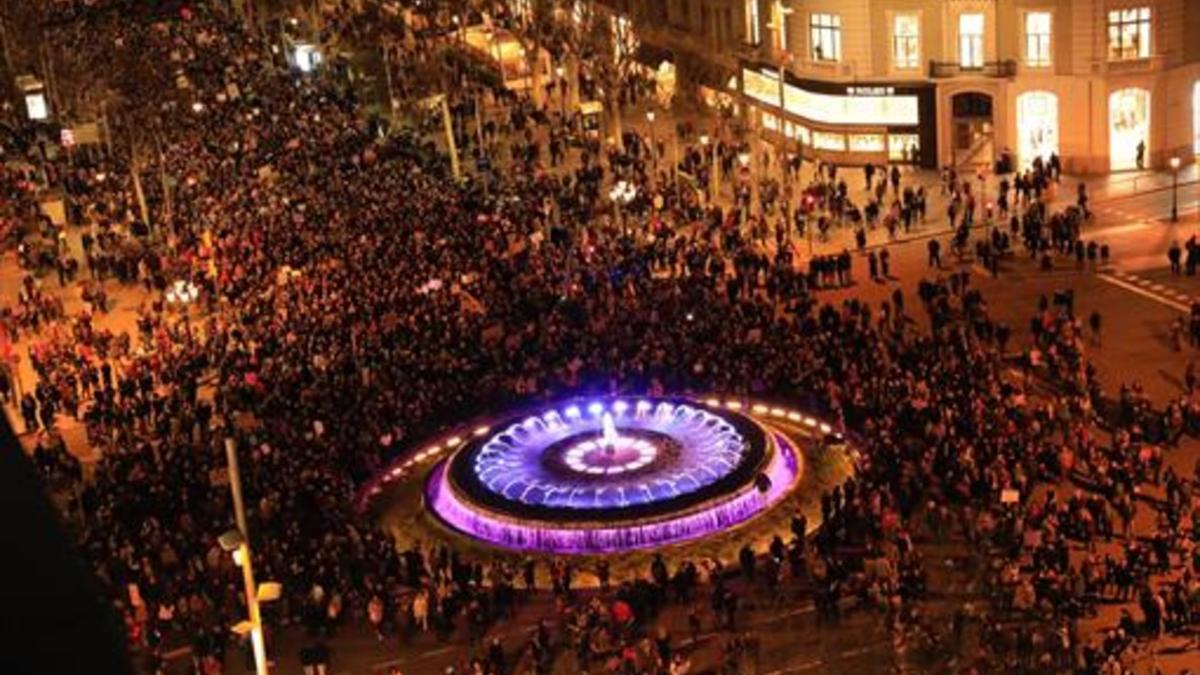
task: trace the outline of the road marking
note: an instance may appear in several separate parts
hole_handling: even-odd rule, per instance
[[[1097,275],[1101,280],[1147,298],[1161,304],[1177,310],[1184,313],[1190,313],[1190,307],[1147,290],[1132,283],[1119,279],[1107,274]]]
[[[1146,229],[1150,227],[1150,223],[1146,221],[1138,221],[1110,227],[1100,227],[1090,232],[1091,236],[1104,235],[1116,235],[1137,232]]]

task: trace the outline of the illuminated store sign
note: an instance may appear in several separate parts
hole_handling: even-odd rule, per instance
[[[847,88],[847,94],[850,96],[892,96],[896,93],[894,87],[884,86],[873,86],[865,87],[857,86]]]
[[[744,69],[742,77],[743,85],[743,91],[746,96],[767,104],[778,106],[780,102],[780,86],[778,74]]]
[[[848,87],[845,94],[817,93],[786,82],[783,86],[783,107],[788,113],[816,122],[841,125],[914,126],[919,124],[919,105],[917,96],[910,94],[897,95],[894,86],[858,86]],[[751,99],[778,107],[780,85],[778,72],[743,68],[742,73],[743,93]]]
[[[875,94],[846,96],[811,92],[789,84],[784,85],[784,107],[787,112],[813,121],[831,124],[906,126],[913,126],[919,123],[918,98],[914,95],[899,95]],[[857,90],[887,88],[861,88]]]

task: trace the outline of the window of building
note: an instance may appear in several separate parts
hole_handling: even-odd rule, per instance
[[[902,14],[894,16],[893,35],[893,61],[895,69],[914,69],[919,68],[919,20],[916,15],[908,14]]]
[[[836,151],[843,152],[846,150],[846,137],[844,134],[825,132],[818,132],[814,131],[812,134],[813,147],[822,150]]]
[[[1025,15],[1025,61],[1028,66],[1045,67],[1051,65],[1051,28],[1052,18],[1050,12],[1031,12]]]
[[[849,148],[851,152],[870,153],[881,152],[885,152],[885,136],[882,134],[853,134],[849,136]]]
[[[899,162],[915,162],[917,159],[917,150],[919,147],[919,136],[916,134],[889,134],[888,139],[888,156],[890,161]]]
[[[1200,80],[1194,84],[1193,93],[1193,121],[1194,143],[1194,150],[1195,154],[1200,155]]]
[[[979,13],[969,13],[959,15],[959,59],[961,68],[982,68],[984,63],[984,15]]]
[[[812,49],[812,58],[816,61],[841,61],[841,19],[840,15],[824,13],[815,13],[810,16],[810,29]]]
[[[745,0],[745,14],[746,26],[745,37],[748,44],[756,45],[761,43],[761,32],[759,12],[759,0]]]
[[[780,0],[776,0],[772,5],[772,25],[776,31],[779,51],[787,51],[789,48],[788,17],[792,13],[792,9],[784,6]]]
[[[1149,6],[1109,11],[1108,16],[1108,57],[1110,61],[1118,61],[1148,58],[1150,54],[1151,16]]]

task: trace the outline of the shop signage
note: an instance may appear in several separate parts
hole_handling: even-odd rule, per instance
[[[795,85],[784,84],[784,110],[794,115],[816,122],[843,125],[902,126],[914,126],[919,124],[919,108],[917,95],[896,95],[888,93],[862,93],[868,90],[895,91],[889,87],[855,87],[848,91],[858,92],[850,95],[827,94],[809,91]]]
[[[847,94],[851,96],[893,96],[896,88],[888,86],[854,86],[847,89]]]
[[[743,69],[742,74],[743,93],[747,96],[758,101],[777,107],[780,103],[780,84],[778,74],[767,71],[759,71],[748,69]]]

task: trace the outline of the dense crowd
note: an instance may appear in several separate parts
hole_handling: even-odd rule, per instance
[[[259,38],[216,9],[193,8],[150,24],[105,17],[59,38],[73,48],[118,39],[146,50],[143,58],[175,65],[188,79],[192,105],[164,96],[159,118],[163,182],[141,167],[150,218],[144,220],[126,163],[98,152],[5,170],[1,177],[26,272],[18,299],[1,316],[7,338],[27,346],[38,381],[0,387],[18,406],[27,432],[41,431],[35,458],[51,489],[63,489],[80,522],[79,541],[124,617],[132,649],[157,656],[174,636],[187,635],[198,672],[222,672],[230,625],[246,615],[239,574],[216,540],[231,524],[225,442],[240,452],[258,577],[283,582],[284,598],[269,608],[268,627],[302,626],[310,639],[301,658],[311,665],[328,659],[326,641],[346,622],[366,618],[379,635],[465,632],[472,648],[471,673],[546,672],[569,650],[582,673],[600,664],[618,672],[683,674],[691,666],[653,621],[668,605],[688,606],[695,633],[706,618],[730,634],[722,667],[732,673],[753,656],[755,637],[737,632],[739,596],[778,598],[780,586],[812,593],[820,621],[835,622],[848,603],[880,613],[895,637],[897,653],[946,654],[946,641],[977,633],[971,664],[1000,663],[1032,671],[1118,672],[1136,637],[1182,629],[1199,615],[1200,552],[1180,527],[1200,516],[1190,503],[1193,479],[1163,469],[1162,452],[1131,392],[1126,415],[1098,416],[1099,389],[1085,356],[1084,331],[1069,302],[1042,302],[1031,324],[1034,346],[1014,360],[1007,326],[990,318],[983,296],[959,273],[923,282],[915,299],[897,290],[882,305],[817,303],[819,289],[851,283],[850,252],[814,258],[805,272],[795,245],[807,227],[908,228],[926,217],[924,188],[902,187],[898,172],[866,176],[868,199],[861,212],[831,166],[798,199],[765,181],[756,213],[744,183],[730,211],[678,186],[674,172],[655,172],[666,151],[631,132],[618,149],[575,135],[570,119],[463,83],[456,124],[464,154],[506,160],[513,171],[456,185],[435,145],[414,132],[383,134],[381,122],[363,118],[354,91],[337,78],[297,77]],[[805,398],[862,441],[856,477],[822,498],[823,526],[810,541],[803,521],[764,551],[743,550],[737,570],[655,561],[646,579],[610,586],[602,569],[600,595],[577,595],[566,561],[467,560],[444,544],[405,550],[351,509],[356,488],[410,444],[472,414],[570,393],[690,392]],[[995,218],[1008,218],[1032,255],[1082,253],[1078,226],[1087,209],[1050,215],[1039,197],[1047,178],[1036,172],[1002,188],[996,205],[977,206],[969,181],[950,177],[948,215],[963,248],[982,209],[981,253],[1004,255],[1012,245]],[[918,541],[941,541],[966,538],[986,604],[959,609],[948,636],[920,609],[929,579]],[[555,624],[541,623],[516,658],[486,634],[532,591],[537,566],[547,567],[563,609]],[[98,327],[111,282],[147,290],[134,332],[116,335]],[[1141,610],[1099,641],[1083,646],[1075,624],[1100,602],[1137,597]],[[1128,536],[1144,482],[1167,486],[1156,536],[1146,544]],[[73,227],[56,226],[36,214],[31,185],[41,179],[69,191]],[[63,415],[82,421],[99,458],[86,472],[52,431]],[[708,185],[707,145],[693,137],[678,161]],[[618,179],[639,187],[618,219],[605,192]],[[50,281],[79,286],[85,309],[68,316]],[[719,139],[716,163],[727,181],[736,174],[737,141]],[[176,281],[198,289],[197,307],[165,298]],[[1154,575],[1172,568],[1174,554],[1186,569],[1167,586],[1154,586]],[[502,113],[478,124],[471,109],[481,98]],[[871,278],[889,279],[886,249],[871,261]],[[1096,543],[1123,539],[1124,555],[1099,554]],[[79,231],[84,253],[77,261],[66,238]],[[1054,382],[1055,394],[1033,388],[1031,377]],[[544,151],[531,131],[554,129]],[[1102,421],[1113,434],[1108,445],[1096,433]],[[768,213],[780,214],[770,246]]]

